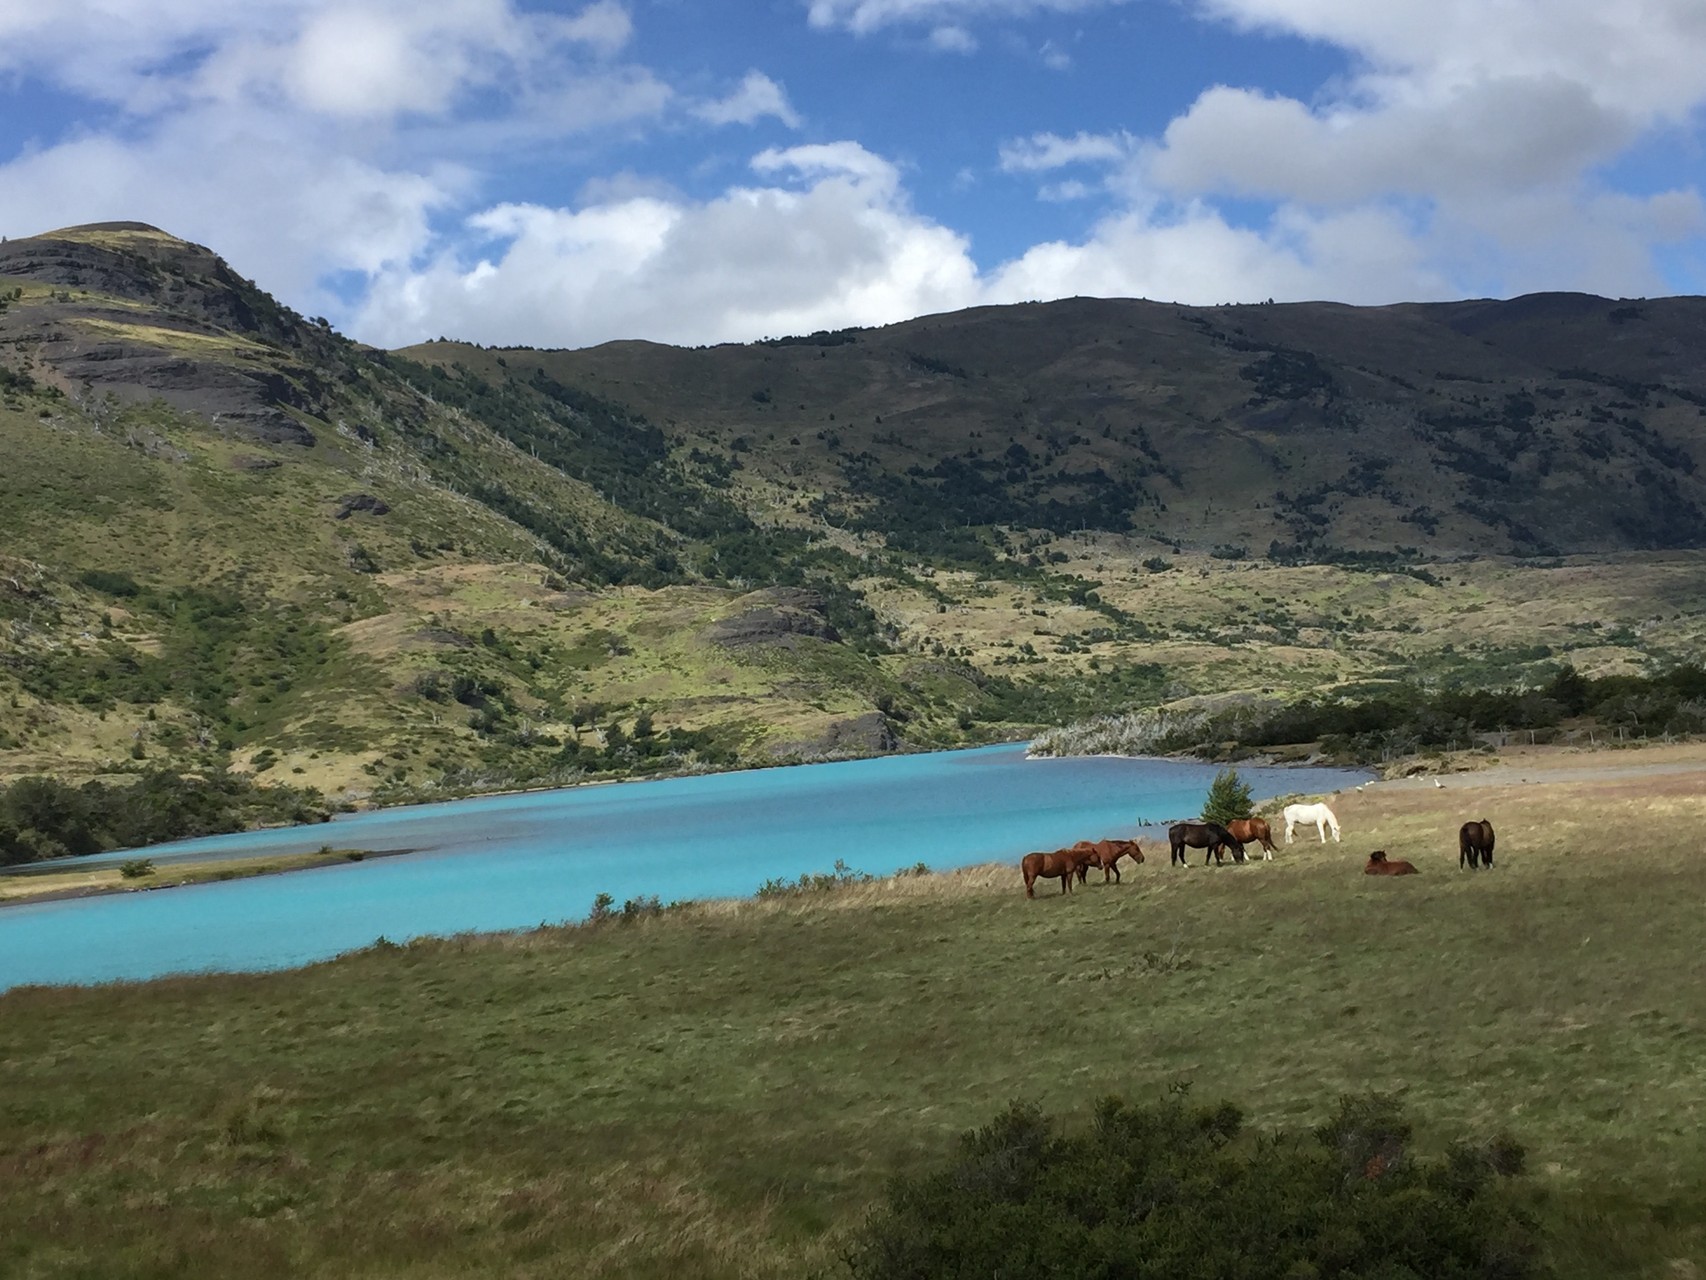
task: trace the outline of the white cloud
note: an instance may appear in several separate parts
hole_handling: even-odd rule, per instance
[[[975,20],[1024,17],[1039,13],[1079,12],[1127,2],[1123,0],[806,0],[810,23],[821,28],[840,28],[859,34],[867,34],[888,26],[926,25],[937,29],[958,27]]]
[[[965,27],[957,25],[942,25],[932,30],[928,39],[929,45],[937,51],[965,55],[969,55],[978,51],[978,42]]]
[[[1706,93],[1706,7],[1693,0],[1629,0],[1612,6],[1593,0],[1512,0],[1490,5],[1483,0],[1384,0],[1376,5],[1357,0],[1196,0],[1202,12],[1242,27],[1277,32],[1326,42],[1352,52],[1367,65],[1367,87],[1383,98],[1388,77],[1393,95],[1439,97],[1477,82],[1505,78],[1520,80],[1555,76],[1583,85],[1604,108],[1650,117],[1684,118]]]
[[[1066,202],[1090,199],[1097,194],[1099,189],[1079,180],[1072,179],[1046,184],[1038,189],[1038,199],[1051,202]]]
[[[1665,291],[1655,254],[1706,238],[1706,210],[1686,171],[1636,192],[1616,167],[1632,146],[1665,134],[1691,144],[1706,100],[1706,5],[1697,0],[1500,0],[1180,0],[1210,22],[1326,43],[1349,57],[1348,70],[1307,96],[1234,85],[1209,86],[1144,137],[1109,126],[1035,133],[1001,144],[995,162],[1082,228],[979,266],[966,235],[917,209],[908,190],[916,171],[851,140],[762,150],[739,181],[706,191],[724,156],[660,176],[612,146],[695,118],[711,125],[802,122],[782,84],[737,62],[717,98],[690,97],[630,57],[635,21],[619,0],[592,0],[557,14],[534,0],[0,0],[0,78],[50,84],[103,106],[73,133],[0,163],[0,228],[14,235],[96,218],[143,218],[210,245],[299,307],[340,315],[325,282],[351,272],[368,284],[343,314],[363,339],[395,343],[446,332],[488,342],[571,344],[634,336],[701,342],[895,320],[935,309],[1079,293],[1130,294],[1194,302],[1321,297],[1367,302],[1574,287],[1624,295]],[[1122,0],[805,0],[794,10],[819,28],[861,34],[898,29],[916,46],[971,53],[986,24],[1111,7]],[[1063,45],[1010,31],[1004,46],[1036,67],[1066,62]],[[571,175],[578,201],[547,196],[556,166]],[[980,175],[963,171],[950,185],[963,193]]]
[[[330,303],[317,292],[317,282],[329,271],[373,272],[421,254],[431,242],[431,215],[468,195],[469,174],[447,165],[422,173],[386,169],[352,157],[328,154],[316,140],[307,140],[264,119],[208,112],[185,116],[139,143],[94,135],[0,164],[0,224],[9,234],[32,233],[75,222],[120,219],[142,219],[215,249],[238,269],[307,310],[326,310]]]
[[[1048,171],[1074,164],[1109,164],[1128,160],[1135,148],[1135,140],[1126,134],[1102,135],[1081,132],[1070,138],[1046,132],[1004,143],[999,150],[999,163],[1002,170],[1011,173]]]
[[[581,57],[607,58],[627,44],[632,22],[616,0],[599,0],[568,16],[526,12],[513,0],[229,0],[58,0],[51,5],[9,0],[0,6],[0,72],[39,74],[59,87],[145,115],[201,101],[236,102],[268,100],[338,117],[384,118],[403,112],[440,112],[469,92],[485,89],[514,94],[562,74]]]
[[[368,339],[397,345],[446,331],[493,343],[578,346],[632,335],[688,343],[740,340],[854,324],[877,324],[971,304],[981,298],[977,272],[963,237],[911,210],[893,165],[850,142],[765,151],[753,160],[754,172],[791,185],[741,186],[703,202],[643,196],[572,210],[504,205],[473,218],[470,229],[488,236],[488,251],[471,262],[446,252],[420,270],[397,266],[382,272],[354,327]]]
[[[754,70],[748,72],[739,87],[723,99],[701,104],[693,109],[693,114],[711,124],[752,124],[765,117],[774,117],[789,128],[799,129],[801,120],[789,102],[783,87],[760,72]]]

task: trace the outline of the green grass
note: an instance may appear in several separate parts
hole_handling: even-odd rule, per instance
[[[890,1174],[936,1161],[954,1136],[1020,1096],[1079,1121],[1101,1094],[1149,1100],[1188,1080],[1193,1098],[1239,1101],[1257,1127],[1318,1123],[1345,1092],[1397,1092],[1425,1144],[1509,1129],[1530,1148],[1531,1187],[1560,1277],[1679,1276],[1705,1260],[1706,968],[1698,963],[1698,870],[1661,836],[1706,808],[1694,783],[1653,799],[1640,787],[1531,787],[1479,793],[1468,803],[1500,820],[1500,867],[1478,875],[1457,872],[1449,838],[1464,797],[1429,790],[1346,798],[1347,845],[1291,845],[1272,864],[1175,872],[1154,856],[1118,886],[1026,901],[1012,869],[917,878],[755,903],[688,908],[636,923],[379,947],[304,971],[79,990],[19,990],[0,1000],[0,1270],[9,1275],[797,1276],[824,1266]],[[1375,842],[1423,866],[1424,875],[1391,882],[1360,876],[1361,849]],[[1600,821],[1628,822],[1633,837],[1605,840]]]

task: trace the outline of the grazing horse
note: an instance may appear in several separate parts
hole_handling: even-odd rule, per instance
[[[1235,862],[1242,863],[1247,860],[1243,843],[1236,838],[1221,824],[1210,822],[1185,823],[1173,824],[1168,830],[1173,864],[1188,865],[1186,847],[1205,849],[1205,867],[1211,855],[1219,865],[1224,861],[1223,850],[1228,847],[1232,849]]]
[[[1111,881],[1118,884],[1121,878],[1118,864],[1121,858],[1129,856],[1140,865],[1145,859],[1137,840],[1106,839],[1098,842],[1081,841],[1073,846],[1073,852],[1081,852],[1084,856],[1077,869],[1077,876],[1081,884],[1085,882],[1088,869],[1098,867],[1104,871],[1104,883]]]
[[[1292,843],[1294,828],[1299,825],[1312,823],[1316,825],[1321,843],[1325,843],[1325,829],[1330,828],[1336,843],[1340,840],[1340,826],[1336,817],[1325,803],[1288,805],[1283,811],[1283,819],[1285,826],[1285,843]]]
[[[1034,898],[1034,882],[1039,878],[1059,878],[1062,882],[1062,894],[1070,893],[1072,878],[1078,871],[1086,856],[1081,850],[1074,848],[1059,850],[1051,853],[1033,852],[1024,856],[1021,865],[1027,897]]]
[[[1272,860],[1275,847],[1271,838],[1271,829],[1268,821],[1258,818],[1232,820],[1226,824],[1229,832],[1237,839],[1247,845],[1253,843],[1259,842],[1263,850],[1265,860]]]
[[[1489,870],[1493,865],[1495,834],[1492,824],[1486,820],[1465,822],[1460,829],[1460,870],[1466,864],[1471,869],[1477,869],[1479,858]]]
[[[1384,851],[1375,851],[1370,854],[1365,869],[1365,874],[1393,876],[1400,875],[1419,874],[1418,870],[1412,863],[1403,860],[1389,861]]]

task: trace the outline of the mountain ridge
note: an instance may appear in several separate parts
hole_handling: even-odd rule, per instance
[[[1369,678],[1540,679],[1564,657],[1600,671],[1682,660],[1699,651],[1692,554],[1706,543],[1706,481],[1695,464],[1706,406],[1706,299],[1598,300],[1581,294],[1367,308],[1321,303],[1205,308],[1110,298],[979,308],[895,324],[693,349],[628,340],[569,352],[437,342],[390,353],[365,347],[280,304],[209,251],[142,223],[98,223],[0,244],[0,703],[0,773],[233,768],[372,798],[989,740],[1087,714],[1206,695],[1285,696]]]

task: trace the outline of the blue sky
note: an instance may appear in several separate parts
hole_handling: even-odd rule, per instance
[[[441,334],[489,343],[576,346],[627,336],[694,344],[893,320],[972,305],[1089,294],[1195,302],[1325,298],[1364,304],[1578,288],[1620,297],[1701,291],[1706,272],[1706,206],[1701,196],[1706,4],[1690,0],[1126,0],[244,0],[0,0],[0,232],[14,237],[79,222],[132,217],[208,245],[289,303],[368,341],[391,346]]]

